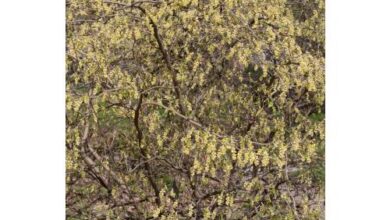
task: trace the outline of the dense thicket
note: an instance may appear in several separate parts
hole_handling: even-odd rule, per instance
[[[324,52],[324,0],[132,0],[113,1],[91,0],[67,0],[67,72],[66,76],[67,170],[66,179],[67,183],[66,214],[68,219],[317,219],[322,218],[324,206]]]

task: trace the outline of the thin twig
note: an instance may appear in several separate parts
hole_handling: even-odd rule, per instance
[[[189,117],[182,114],[173,109],[174,108],[169,107],[157,102],[150,101],[143,104],[148,105],[156,105],[161,107],[171,112],[189,122],[199,128],[210,133],[207,128],[198,122],[194,120]],[[270,143],[262,143],[254,141],[251,141],[252,144],[256,146],[266,146],[272,144]],[[232,137],[227,135],[213,134],[216,135],[219,139],[226,138]],[[233,139],[234,142],[238,142],[238,140]]]
[[[291,191],[290,188],[288,172],[288,154],[286,149],[285,157],[286,157],[285,174],[286,184],[288,193],[293,203],[293,208],[292,206],[294,214],[297,220],[301,220],[298,213],[297,208],[296,202],[294,196],[293,196]]]

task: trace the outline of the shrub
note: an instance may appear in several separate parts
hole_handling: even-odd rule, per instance
[[[152,219],[319,219],[323,215],[324,163],[324,82],[324,1],[256,0],[174,0],[129,1],[67,0],[67,85],[66,89],[67,123],[67,218],[72,219]]]

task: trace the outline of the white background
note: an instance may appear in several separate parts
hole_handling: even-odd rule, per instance
[[[29,219],[50,220],[65,219],[65,40],[65,1],[43,0],[13,0],[0,2],[0,219]],[[390,219],[390,145],[389,141],[390,133],[390,80],[389,73],[390,55],[390,1],[378,0],[327,0],[326,83],[327,88],[326,105],[326,157],[326,220]]]

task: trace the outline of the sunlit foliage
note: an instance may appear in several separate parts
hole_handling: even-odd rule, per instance
[[[323,218],[324,202],[324,118],[325,111],[324,74],[324,0],[124,0],[120,1],[86,0],[67,0],[67,65],[66,108],[67,138],[66,143],[67,219],[319,219]]]

